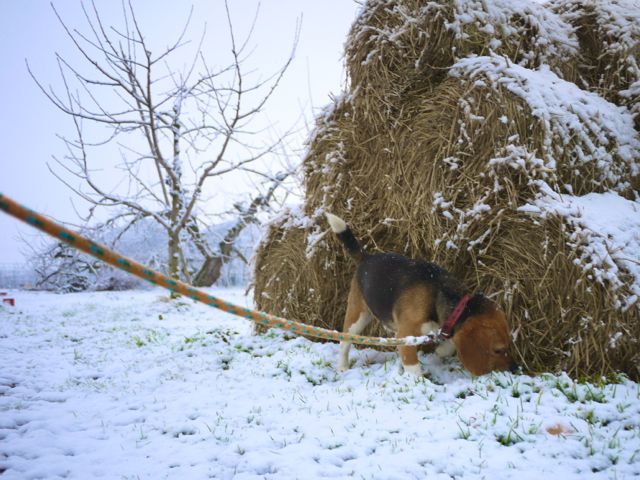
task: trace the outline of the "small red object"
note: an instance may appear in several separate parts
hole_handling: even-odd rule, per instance
[[[15,299],[13,298],[3,298],[2,301],[3,305],[5,303],[7,303],[12,306],[15,306]]]
[[[460,318],[467,304],[472,297],[471,295],[465,294],[460,300],[445,322],[441,330],[441,336],[445,338],[450,338],[453,334],[453,330],[456,324]]]

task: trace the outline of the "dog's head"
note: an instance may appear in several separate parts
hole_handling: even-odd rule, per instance
[[[511,356],[511,339],[508,325],[505,314],[486,298],[484,304],[478,313],[471,313],[455,332],[453,338],[460,360],[465,368],[473,374],[479,376],[497,370],[501,371],[508,370],[514,371],[518,368]]]

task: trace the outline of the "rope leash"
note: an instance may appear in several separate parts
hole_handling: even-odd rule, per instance
[[[339,332],[305,324],[266,313],[247,309],[227,302],[195,288],[179,280],[170,278],[133,260],[123,256],[101,244],[95,243],[83,236],[23,206],[6,196],[0,193],[0,209],[12,216],[104,262],[149,282],[226,312],[251,320],[263,326],[286,330],[298,335],[333,341],[346,341],[359,345],[394,347],[405,345],[437,344],[442,340],[439,333],[418,337],[391,338],[362,336]]]

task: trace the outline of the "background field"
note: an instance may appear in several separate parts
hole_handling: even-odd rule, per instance
[[[420,380],[399,374],[397,355],[365,349],[352,353],[353,369],[338,375],[332,365],[338,355],[337,345],[315,343],[274,332],[261,336],[252,335],[250,323],[187,300],[169,303],[161,290],[145,292],[117,292],[67,294],[11,292],[18,305],[0,310],[0,475],[3,479],[174,478],[259,479],[362,478],[366,479],[537,478],[548,474],[564,480],[594,478],[630,478],[640,474],[640,385],[620,377],[605,385],[576,383],[564,375],[523,376],[499,373],[473,379],[453,360],[443,363],[431,354],[420,359],[429,376]],[[211,290],[215,294],[237,303],[249,303],[240,290]]]

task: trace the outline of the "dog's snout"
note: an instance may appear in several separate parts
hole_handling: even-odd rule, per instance
[[[510,366],[509,367],[509,371],[512,373],[518,373],[520,370],[520,366],[515,362],[511,362]]]

